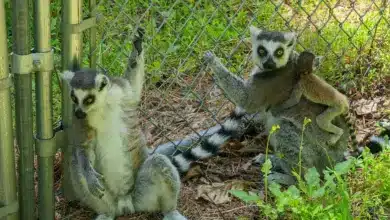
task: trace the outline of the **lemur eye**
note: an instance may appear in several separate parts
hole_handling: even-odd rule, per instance
[[[95,97],[91,95],[89,96],[83,100],[83,104],[85,105],[89,105],[93,103],[95,101]]]
[[[258,48],[258,52],[257,50],[259,56],[263,57],[267,55],[267,51],[266,50],[263,46],[259,46]]]
[[[281,48],[280,48],[275,51],[275,55],[276,57],[280,57],[283,56],[284,52],[285,51]]]
[[[70,95],[72,101],[76,104],[78,104],[78,101],[75,95],[74,94],[73,89]]]

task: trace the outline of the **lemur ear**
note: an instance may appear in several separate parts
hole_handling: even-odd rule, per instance
[[[67,70],[59,74],[61,79],[62,79],[68,83],[69,84],[73,77],[74,77],[75,73],[71,71]]]
[[[256,40],[259,35],[263,30],[252,25],[249,27],[251,38],[252,40]]]
[[[96,87],[97,87],[99,92],[103,90],[109,83],[109,80],[107,76],[102,74],[98,74],[96,77],[95,81],[96,83]]]
[[[294,32],[288,32],[284,34],[285,39],[290,43],[288,43],[288,47],[295,46],[297,39],[297,34]]]
[[[313,63],[313,70],[316,70],[320,65],[323,61],[324,60],[324,56],[316,56]]]

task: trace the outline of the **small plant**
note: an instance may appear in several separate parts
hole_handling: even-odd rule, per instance
[[[366,149],[363,153],[361,158],[353,158],[336,164],[334,168],[323,171],[323,180],[315,167],[307,170],[302,180],[300,173],[302,171],[291,173],[297,178],[298,183],[287,188],[283,189],[279,184],[274,182],[268,183],[267,177],[272,167],[271,161],[268,158],[268,147],[269,139],[268,137],[266,156],[266,161],[263,165],[261,170],[264,175],[264,198],[258,194],[251,192],[247,192],[238,190],[230,191],[232,195],[249,204],[256,204],[260,211],[263,217],[271,219],[323,219],[327,220],[340,219],[346,220],[355,219],[369,219],[374,217],[377,219],[388,219],[390,207],[390,164],[390,150],[386,147],[381,154],[377,158]],[[280,128],[276,125],[271,129],[270,136]],[[310,123],[310,119],[305,118],[303,129]],[[386,145],[390,147],[389,142],[387,138]],[[301,147],[302,143],[303,132],[302,130]]]

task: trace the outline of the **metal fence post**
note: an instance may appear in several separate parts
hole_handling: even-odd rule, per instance
[[[18,202],[16,188],[15,156],[14,153],[14,142],[12,122],[11,101],[10,87],[12,86],[12,81],[9,72],[9,66],[7,44],[6,18],[4,6],[4,1],[0,0],[0,68],[0,220],[18,220]]]
[[[34,153],[33,130],[32,87],[32,81],[30,62],[31,56],[26,56],[30,54],[29,29],[28,23],[29,17],[28,0],[12,0],[12,7],[13,54],[12,73],[14,74],[15,92],[16,131],[17,141],[20,150],[19,169],[19,198],[21,219],[26,220],[35,219],[35,203],[34,180]]]
[[[54,162],[54,155],[56,151],[55,141],[53,133],[52,92],[52,85],[53,55],[50,42],[51,38],[50,21],[50,0],[34,0],[35,30],[34,36],[35,38],[35,54],[40,56],[42,62],[38,64],[34,63],[38,71],[36,74],[36,110],[36,123],[37,127],[36,146],[36,151],[39,157],[38,164],[38,176],[39,180],[38,184],[39,200],[39,205],[38,209],[39,219],[46,220],[54,219],[55,213],[53,184],[54,182],[54,170],[53,166]]]
[[[63,0],[62,3],[62,40],[62,68],[65,70],[74,70],[79,68],[80,66],[82,51],[82,44],[81,33],[76,30],[82,19],[82,0]],[[70,177],[68,172],[70,152],[68,130],[69,127],[72,122],[72,107],[69,95],[69,88],[66,83],[62,82],[62,117],[64,130],[65,134],[64,143],[61,147],[64,155],[63,168],[63,178],[62,185],[65,197],[69,200],[74,200],[73,191],[70,182]]]

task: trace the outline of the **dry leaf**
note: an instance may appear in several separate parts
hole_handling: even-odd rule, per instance
[[[371,100],[361,99],[359,101],[353,102],[352,107],[353,105],[357,115],[365,115],[376,112],[377,111],[378,103],[381,100],[379,99]]]
[[[183,181],[187,181],[187,180],[197,176],[201,176],[203,174],[202,170],[199,165],[197,165],[192,167],[187,171],[187,172],[185,176],[183,177]]]
[[[221,204],[229,202],[232,200],[232,196],[227,192],[230,190],[244,190],[245,186],[245,185],[243,181],[233,181],[229,183],[213,183],[210,185],[199,185],[197,188],[197,194],[196,199],[202,198],[215,204]]]

